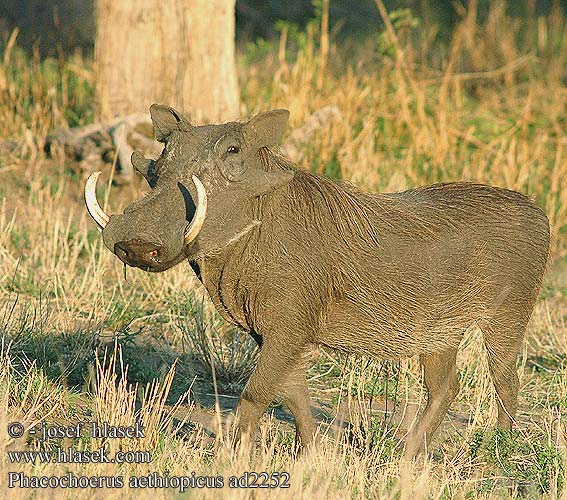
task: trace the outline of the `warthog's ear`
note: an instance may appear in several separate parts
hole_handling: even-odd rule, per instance
[[[266,194],[290,182],[294,176],[294,172],[290,170],[275,172],[268,172],[258,169],[254,169],[249,172],[241,182],[244,184],[245,191],[250,194],[251,197],[254,197]]]
[[[154,129],[155,139],[160,142],[166,142],[171,133],[176,130],[188,130],[190,123],[188,119],[181,113],[171,107],[159,104],[152,104],[150,107],[150,113]]]
[[[244,127],[244,133],[246,138],[254,148],[269,147],[280,143],[290,114],[288,110],[282,109],[278,109],[268,112],[262,113],[251,119]]]
[[[157,180],[153,170],[156,161],[150,159],[146,159],[141,151],[134,151],[131,156],[131,162],[133,166],[147,181],[152,189],[155,185]]]

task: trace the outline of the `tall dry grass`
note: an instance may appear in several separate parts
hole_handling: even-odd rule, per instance
[[[245,471],[289,471],[291,488],[270,490],[270,497],[323,498],[566,498],[567,330],[567,277],[563,261],[567,250],[566,74],[567,46],[565,19],[558,13],[522,22],[507,17],[502,3],[494,2],[486,18],[480,22],[473,0],[447,46],[435,43],[431,26],[413,27],[411,18],[393,17],[380,38],[360,47],[337,46],[323,18],[298,35],[284,25],[278,46],[260,57],[250,51],[240,56],[243,114],[281,105],[291,110],[291,127],[299,126],[311,112],[333,103],[341,113],[299,148],[302,166],[356,183],[364,189],[394,190],[437,181],[467,179],[509,187],[532,195],[548,212],[554,231],[554,260],[532,319],[518,369],[522,382],[517,432],[509,437],[494,432],[495,401],[478,332],[470,331],[459,357],[462,389],[428,457],[410,467],[400,461],[400,438],[424,398],[417,361],[411,358],[395,366],[395,376],[385,377],[383,364],[316,351],[310,381],[320,420],[320,446],[301,458],[294,457],[292,431],[286,421],[267,414],[262,423],[263,447],[252,460],[244,449],[232,453],[225,428],[216,425],[227,420],[220,393],[204,412],[194,401],[208,380],[186,364],[187,343],[179,324],[190,324],[177,301],[188,292],[203,296],[186,264],[158,276],[122,268],[106,249],[82,206],[81,189],[85,173],[58,153],[49,159],[42,151],[44,136],[54,127],[86,123],[92,118],[92,74],[89,60],[42,60],[19,51],[15,34],[4,42],[0,66],[0,129],[3,139],[14,141],[0,155],[0,326],[3,340],[0,359],[0,430],[15,420],[29,427],[44,421],[50,424],[99,420],[125,425],[143,420],[148,437],[139,443],[125,439],[106,442],[111,452],[139,449],[151,452],[151,464],[12,464],[6,451],[37,450],[72,444],[78,449],[95,449],[104,443],[86,436],[80,440],[40,442],[28,434],[16,441],[0,431],[1,486],[8,498],[135,498],[176,496],[176,490],[89,489],[49,490],[6,489],[7,471],[19,471],[29,475],[148,475],[240,475]],[[110,210],[117,211],[139,194],[140,185],[116,187],[109,182],[102,193]],[[191,490],[196,498],[251,498],[266,492],[228,488]],[[181,398],[189,390],[193,403]],[[210,421],[199,425],[205,412]]]

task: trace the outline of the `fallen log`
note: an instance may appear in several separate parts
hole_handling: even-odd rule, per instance
[[[45,150],[49,155],[56,146],[62,148],[66,156],[77,162],[86,170],[92,170],[105,163],[117,162],[117,175],[125,180],[130,180],[134,174],[130,159],[134,150],[142,150],[145,156],[155,158],[160,155],[163,145],[154,140],[153,128],[149,115],[139,113],[117,118],[105,123],[101,122],[71,129],[58,129],[48,135],[45,141]],[[332,105],[324,107],[310,115],[302,126],[292,131],[287,140],[282,146],[283,152],[293,160],[299,162],[302,158],[301,151],[302,145],[308,141],[316,131],[327,126],[341,115],[337,107]]]

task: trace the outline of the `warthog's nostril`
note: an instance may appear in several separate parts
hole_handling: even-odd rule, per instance
[[[158,258],[160,254],[161,246],[157,244],[138,239],[133,239],[125,241],[121,241],[115,244],[114,249],[115,254],[124,262],[132,266],[141,266],[145,267],[154,265],[160,263]]]

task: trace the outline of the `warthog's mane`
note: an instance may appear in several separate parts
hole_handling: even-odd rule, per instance
[[[380,240],[375,221],[379,215],[376,211],[378,204],[368,195],[362,193],[353,186],[345,183],[338,183],[330,179],[310,173],[299,168],[284,156],[266,148],[262,148],[259,152],[262,165],[267,171],[272,172],[291,170],[295,172],[294,180],[288,185],[284,195],[290,203],[294,204],[294,211],[301,214],[304,218],[306,225],[318,230],[329,231],[331,230],[350,246],[356,243],[353,239],[353,235],[366,245],[373,244],[379,245]],[[322,208],[327,212],[328,219],[322,219]],[[329,218],[332,222],[332,228],[327,227]]]

